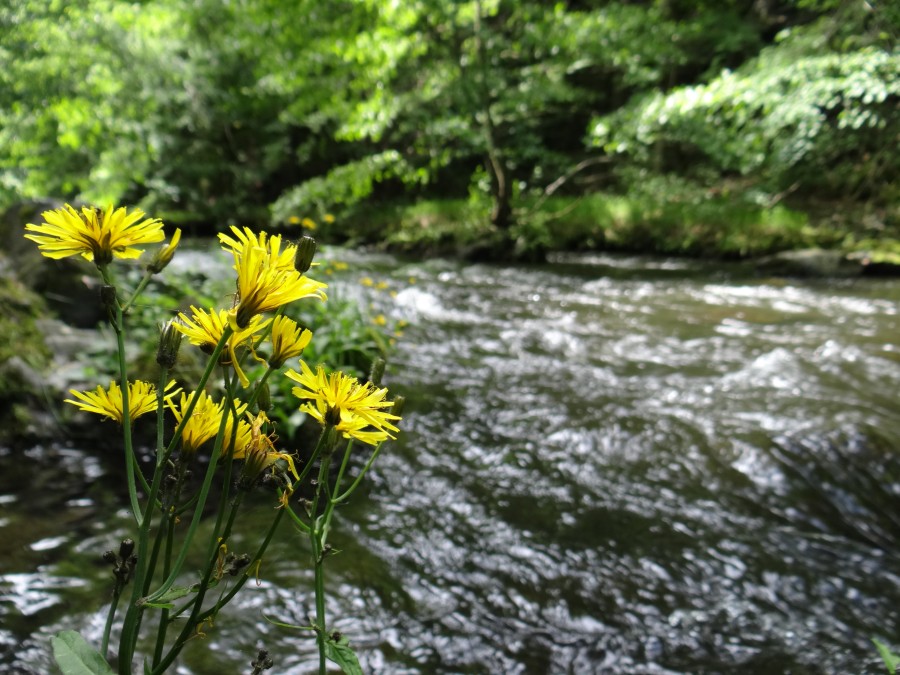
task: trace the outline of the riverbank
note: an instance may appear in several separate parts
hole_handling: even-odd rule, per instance
[[[490,225],[487,206],[460,199],[420,200],[412,204],[394,202],[375,205],[341,216],[334,225],[322,225],[321,235],[354,245],[364,245],[402,253],[433,256],[485,257],[485,253],[528,258],[545,251],[597,251],[663,255],[730,260],[759,258],[786,251],[821,249],[876,263],[900,264],[900,233],[887,224],[893,216],[862,208],[819,204],[802,209],[781,204],[758,206],[743,200],[719,198],[702,201],[658,201],[599,192],[582,197],[556,196],[524,203],[516,212],[516,222],[506,240]]]

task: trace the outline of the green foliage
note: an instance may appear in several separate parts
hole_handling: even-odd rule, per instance
[[[647,176],[679,175],[707,190],[745,176],[751,204],[761,192],[768,201],[839,198],[894,210],[899,161],[892,150],[899,133],[897,39],[900,16],[890,3],[790,0],[773,4],[722,0],[582,3],[498,0],[366,0],[326,3],[267,0],[147,0],[143,2],[13,0],[0,7],[0,51],[6,65],[0,74],[0,206],[22,198],[47,197],[136,203],[168,220],[220,229],[230,223],[286,222],[297,213],[320,220],[326,212],[357,223],[387,203],[453,201],[475,194],[468,216],[493,223],[463,230],[496,240],[500,229],[527,248],[544,248],[550,223],[524,208],[542,193],[573,196],[600,190],[628,193]],[[392,223],[361,228],[376,240],[443,242],[447,230],[426,233]],[[574,167],[602,158],[591,167],[558,184]],[[338,223],[321,233],[347,239]]]
[[[708,84],[678,88],[668,93],[659,92],[615,115],[594,120],[591,141],[612,154],[628,155],[645,164],[660,161],[698,160],[722,172],[757,177],[773,191],[796,190],[848,197],[876,194],[887,200],[892,196],[890,185],[900,174],[900,162],[889,140],[900,136],[900,117],[896,113],[900,92],[900,55],[871,46],[844,53],[822,53],[824,37],[813,39],[831,25],[824,21],[818,32],[804,33],[796,40],[786,35],[781,44],[765,49],[759,57],[736,72],[725,71]]]

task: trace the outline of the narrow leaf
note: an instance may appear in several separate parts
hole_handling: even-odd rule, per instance
[[[895,675],[900,664],[900,656],[894,654],[888,646],[876,639],[872,638],[872,641],[878,650],[881,657],[890,674],[891,675]]]

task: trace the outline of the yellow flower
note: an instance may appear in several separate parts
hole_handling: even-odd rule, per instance
[[[311,230],[316,230],[317,226],[315,222],[309,218],[303,218],[300,224],[304,228]]]
[[[323,221],[328,224],[331,224],[335,222],[335,218],[332,214],[328,213],[325,213],[323,217]]]
[[[387,323],[387,319],[383,314],[379,314],[373,318],[373,323],[378,326],[385,326]]]
[[[312,332],[300,326],[289,317],[279,316],[273,320],[270,340],[272,344],[272,354],[268,360],[270,366],[275,369],[281,368],[287,360],[300,355],[305,348],[311,342]]]
[[[384,281],[379,281],[374,287],[378,290],[384,290],[388,288],[389,286],[388,282]]]
[[[62,208],[43,212],[44,224],[26,224],[25,229],[32,233],[23,236],[37,243],[42,254],[50,258],[59,259],[79,254],[103,267],[115,258],[129,259],[138,258],[144,251],[133,246],[164,241],[163,223],[158,219],[144,218],[144,212],[136,208],[130,215],[124,206],[115,210],[110,205],[105,212],[95,208],[83,207],[80,213],[67,204]]]
[[[204,443],[217,435],[223,413],[230,416],[230,411],[225,408],[223,400],[216,404],[205,391],[196,392],[189,394],[182,393],[178,405],[171,400],[167,401],[168,406],[173,413],[179,425],[190,404],[192,397],[197,396],[197,402],[191,415],[183,428],[181,441],[183,453],[195,453]],[[247,405],[235,399],[236,412],[239,417],[246,411]]]
[[[288,218],[288,223],[291,224],[295,225],[300,223],[301,221],[300,217],[296,216],[297,215],[293,215]]]
[[[393,402],[386,400],[387,388],[380,389],[369,383],[361,383],[355,378],[338,371],[327,375],[320,364],[314,374],[305,362],[300,361],[302,375],[290,369],[286,376],[302,386],[292,388],[292,392],[298,399],[310,401],[300,406],[300,410],[310,415],[324,426],[333,426],[347,438],[355,438],[371,445],[393,437],[390,432],[399,431],[392,421],[401,419],[386,410],[392,408]]]
[[[290,267],[285,267],[281,261],[282,256],[271,242],[276,237],[271,237],[269,249],[253,245],[245,245],[240,252],[233,251],[237,273],[238,305],[229,312],[229,322],[235,330],[245,328],[253,317],[261,313],[274,310],[293,301],[305,298],[317,298],[325,301],[326,296],[324,292],[325,284],[311,279],[294,269],[292,260]]]
[[[365,277],[360,278],[359,283],[364,286],[369,287],[370,287],[374,286],[374,282],[371,278],[367,276]]]
[[[268,253],[268,261],[270,265],[286,269],[293,269],[297,248],[295,244],[287,242],[282,250],[282,239],[281,235],[268,236],[266,232],[254,233],[248,226],[242,229],[235,226],[231,226],[234,238],[222,232],[218,235],[223,249],[233,254],[237,257],[242,256],[247,249],[258,248]]]
[[[192,317],[179,313],[178,318],[181,323],[175,323],[175,328],[185,335],[191,343],[199,347],[207,354],[211,354],[222,337],[225,327],[228,323],[229,312],[225,310],[216,311],[199,309],[191,305]],[[252,343],[252,337],[266,327],[272,320],[259,317],[254,317],[245,328],[236,330],[228,340],[227,346],[220,356],[220,365],[233,365],[240,379],[242,386],[246,387],[250,384],[248,379],[241,369],[235,352],[236,348],[246,343]]]
[[[85,411],[95,413],[115,420],[122,424],[124,410],[122,392],[120,387],[114,380],[106,391],[99,385],[95,391],[80,392],[73,389],[69,391],[77,400],[67,399],[64,401],[72,404]],[[132,421],[145,414],[155,411],[157,406],[157,391],[154,385],[148,382],[138,380],[128,383],[129,416]],[[165,400],[167,401],[177,394],[179,389],[166,395]],[[165,391],[169,391],[175,384],[174,380],[167,384]]]
[[[349,266],[346,262],[340,261],[334,261],[333,266],[335,270],[342,271],[347,270]]]

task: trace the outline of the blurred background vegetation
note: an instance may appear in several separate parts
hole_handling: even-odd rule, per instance
[[[537,254],[549,248],[594,248],[740,257],[811,245],[900,253],[898,190],[900,123],[900,4],[887,0],[649,0],[642,2],[491,0],[142,0],[6,0],[0,14],[0,210],[31,199],[129,203],[200,235],[234,224],[287,227],[308,218],[327,242],[382,243],[411,250]]]

